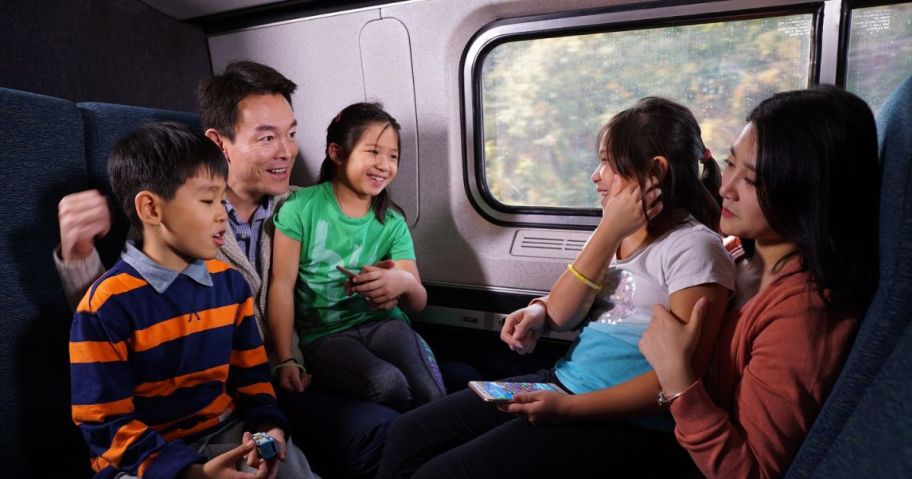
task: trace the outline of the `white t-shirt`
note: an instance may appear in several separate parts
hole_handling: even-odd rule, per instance
[[[685,222],[622,260],[612,259],[608,277],[601,292],[587,315],[585,326],[565,357],[558,362],[555,368],[556,376],[566,388],[577,394],[598,390],[621,383],[650,370],[650,366],[639,350],[638,343],[652,316],[652,307],[657,304],[668,307],[670,294],[689,287],[710,283],[718,284],[733,291],[735,284],[735,267],[718,234],[690,217]]]

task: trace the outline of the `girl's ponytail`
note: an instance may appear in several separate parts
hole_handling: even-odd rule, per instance
[[[703,155],[700,160],[702,167],[702,173],[699,179],[713,197],[717,204],[721,207],[722,203],[722,199],[719,193],[721,185],[721,171],[714,157],[709,149],[705,147]]]

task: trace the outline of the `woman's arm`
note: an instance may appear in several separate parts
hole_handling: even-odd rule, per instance
[[[777,477],[783,475],[808,431],[837,375],[856,322],[826,317],[820,303],[800,284],[788,299],[777,297],[759,310],[744,314],[739,320],[739,329],[745,333],[733,337],[745,351],[746,364],[737,367],[741,377],[733,378],[731,410],[719,407],[710,396],[702,381],[698,380],[688,387],[670,406],[676,421],[676,435],[703,473],[709,477]],[[643,352],[663,378],[663,384],[671,392],[673,387],[664,383],[676,379],[672,357],[680,357],[681,338],[689,333],[671,318],[657,316],[640,346]]]
[[[294,357],[292,353],[294,328],[294,291],[300,263],[301,243],[287,236],[277,228],[274,237],[272,265],[269,290],[267,294],[267,316],[266,321],[277,357],[276,361],[280,362]],[[277,368],[279,384],[283,389],[302,391],[306,386],[298,368],[289,366]]]
[[[526,415],[534,422],[539,418],[538,422],[561,422],[572,420],[590,420],[624,418],[654,414],[660,411],[657,402],[657,394],[660,389],[659,381],[654,371],[649,371],[615,386],[584,394],[547,397],[548,393],[534,393],[525,397],[520,396],[519,401],[508,406],[508,412]],[[710,305],[703,330],[704,336],[699,339],[699,356],[708,358],[711,354],[724,312],[729,290],[718,284],[703,284],[678,291],[672,294],[669,299],[672,313],[679,317],[690,318],[692,310],[700,297],[707,297]],[[693,367],[696,372],[703,373],[708,361],[701,361]]]

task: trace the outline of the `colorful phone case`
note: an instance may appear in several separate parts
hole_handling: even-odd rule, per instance
[[[513,400],[514,395],[525,392],[546,391],[565,393],[561,388],[551,383],[504,382],[498,381],[469,381],[470,388],[484,400],[490,402],[507,402]]]

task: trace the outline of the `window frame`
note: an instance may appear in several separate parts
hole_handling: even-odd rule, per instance
[[[811,50],[809,82],[836,83],[837,52],[841,51],[843,7],[844,0],[797,1],[793,0],[728,0],[696,4],[664,6],[660,3],[623,6],[556,15],[541,15],[496,21],[479,31],[469,42],[463,54],[460,70],[464,174],[464,185],[471,204],[487,220],[497,225],[591,230],[599,223],[600,211],[595,208],[582,208],[508,205],[499,201],[490,193],[485,176],[484,159],[481,77],[483,63],[488,53],[501,44],[514,41],[550,37],[679,26],[719,21],[729,21],[790,14],[812,14]]]
[[[838,52],[836,76],[836,84],[845,87],[847,79],[848,69],[848,53],[851,30],[851,23],[853,10],[865,8],[904,4],[912,3],[912,0],[842,0],[843,6],[840,18]]]

